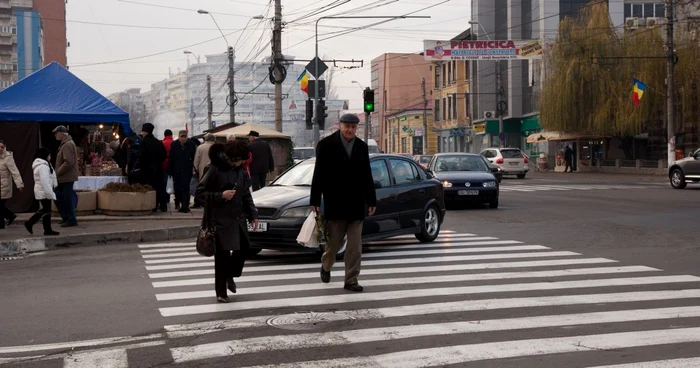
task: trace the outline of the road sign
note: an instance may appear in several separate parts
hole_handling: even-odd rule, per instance
[[[306,67],[306,69],[313,77],[317,79],[322,75],[328,70],[328,66],[318,57],[315,57]],[[315,63],[318,62],[318,75],[316,75],[316,68]]]

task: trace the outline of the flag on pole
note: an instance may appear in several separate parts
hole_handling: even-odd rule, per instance
[[[305,92],[308,96],[308,82],[309,80],[308,75],[306,70],[304,70],[301,75],[297,78],[297,82],[301,83],[300,84],[301,90]]]
[[[188,124],[189,123],[185,122],[185,131],[189,134]]]
[[[634,82],[632,99],[634,102],[636,107],[639,107],[640,101],[646,89],[646,84],[634,78],[633,79],[633,84]]]

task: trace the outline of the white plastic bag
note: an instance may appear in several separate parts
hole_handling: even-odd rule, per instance
[[[171,176],[168,176],[168,178],[166,186],[166,192],[171,195],[174,194],[174,185],[173,180]]]
[[[304,223],[298,236],[296,240],[301,245],[308,248],[318,248],[319,246],[318,232],[316,220],[316,213],[312,211],[308,216]]]

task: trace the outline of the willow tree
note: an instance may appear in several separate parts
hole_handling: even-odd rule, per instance
[[[664,56],[664,51],[660,28],[640,29],[634,32],[620,33],[620,25],[612,25],[606,3],[595,1],[582,8],[580,15],[575,18],[566,18],[560,22],[558,36],[548,53],[545,63],[549,74],[544,82],[540,103],[541,124],[549,130],[615,136],[627,136],[641,133],[648,122],[661,120],[665,100],[663,96],[665,72],[665,63],[663,59],[647,57]],[[632,102],[633,77],[648,85],[639,107]]]

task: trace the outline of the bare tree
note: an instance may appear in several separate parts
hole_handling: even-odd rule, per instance
[[[325,77],[326,83],[326,91],[327,99],[338,99],[337,87],[334,83],[335,78],[338,68],[334,65],[330,65]],[[323,55],[322,59],[326,59],[327,61],[327,56]]]

